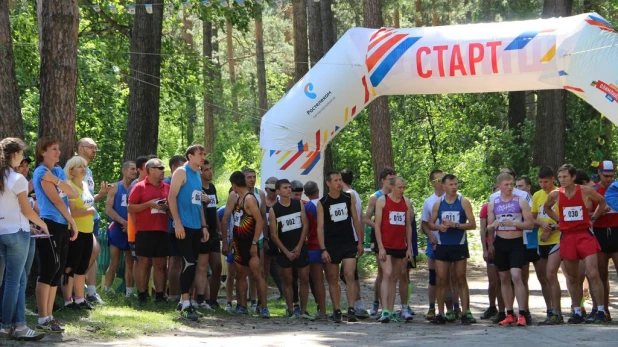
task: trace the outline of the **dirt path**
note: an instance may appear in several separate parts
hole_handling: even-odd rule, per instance
[[[494,345],[499,341],[510,341],[520,346],[544,344],[555,345],[561,344],[568,345],[605,346],[614,345],[618,339],[618,323],[611,323],[605,326],[588,325],[547,327],[533,326],[524,328],[510,327],[497,327],[484,320],[472,326],[462,326],[458,324],[448,324],[444,326],[435,326],[427,323],[423,318],[427,308],[426,286],[427,280],[426,266],[422,264],[412,272],[413,292],[413,308],[417,313],[413,322],[405,324],[381,324],[372,319],[357,323],[345,323],[338,325],[328,322],[302,322],[279,318],[267,320],[226,316],[218,317],[207,317],[198,324],[185,327],[168,335],[144,336],[129,340],[95,341],[83,341],[69,337],[60,343],[64,346],[198,346],[392,346],[440,345],[477,346]],[[468,268],[468,275],[470,290],[472,311],[477,318],[487,305],[485,271],[481,264],[471,263]],[[533,272],[530,282],[531,295],[530,305],[534,320],[538,322],[543,319],[545,307],[540,290],[540,286]],[[363,279],[363,296],[368,306],[373,300],[372,278]],[[618,317],[618,300],[612,299],[610,308]],[[614,271],[610,278],[613,288],[618,288],[618,280]],[[570,303],[565,290],[561,307],[568,307]],[[562,289],[566,287],[562,277]]]

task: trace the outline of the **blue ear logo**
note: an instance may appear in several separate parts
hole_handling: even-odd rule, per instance
[[[311,83],[307,83],[304,88],[304,92],[307,97],[311,99],[316,99],[317,95],[317,94],[312,92],[313,90],[313,84]]]

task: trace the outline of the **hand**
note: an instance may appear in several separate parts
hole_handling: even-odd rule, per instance
[[[41,178],[44,180],[55,184],[58,182],[59,178],[54,175],[49,169],[46,169],[46,171],[43,177]]]
[[[74,241],[77,237],[78,235],[78,229],[74,220],[72,219],[68,222],[70,222],[71,229],[70,230],[70,241]]]
[[[106,181],[102,181],[100,185],[100,187],[99,194],[103,196],[107,195],[108,192],[110,187],[108,187],[108,182]]]
[[[413,260],[413,256],[410,249],[408,247],[408,250],[406,252],[406,257],[407,261],[411,261]]]
[[[95,208],[93,206],[87,209],[88,213],[94,216],[96,212]]]
[[[505,219],[502,223],[503,226],[513,227],[514,225],[514,221],[511,219],[507,219],[509,218]]]
[[[258,249],[257,245],[251,245],[250,252],[251,257],[258,257]]]
[[[551,228],[549,231],[545,230],[543,232],[541,235],[540,239],[542,242],[546,242],[548,240],[551,233]]]
[[[606,206],[602,214],[603,215],[604,215],[612,211],[611,207],[610,206]]]
[[[495,251],[495,249],[493,245],[489,245],[488,248],[488,259],[494,259]]]
[[[323,263],[328,264],[332,263],[331,262],[331,259],[329,254],[328,251],[323,251],[321,255],[321,256]]]
[[[302,246],[298,245],[292,250],[292,254],[293,252],[297,258],[298,256],[299,258],[301,250]]]
[[[293,252],[291,252],[287,250],[285,250],[284,253],[290,261],[292,261],[297,258],[297,255]]]
[[[501,222],[499,220],[495,220],[492,224],[487,227],[499,228],[497,227],[501,226]]]
[[[430,242],[430,244],[433,245],[437,245],[438,243],[437,237],[432,233],[431,232],[429,236]]]
[[[357,248],[357,258],[360,258],[364,253],[364,246],[362,242],[359,242]]]
[[[160,205],[156,203],[159,199],[153,199],[149,201],[148,202],[148,207],[150,207],[152,209],[159,209],[161,205]]]
[[[223,242],[222,247],[222,254],[226,256],[229,255],[229,247],[227,243],[228,242]]]
[[[128,223],[126,220],[120,223],[122,226],[122,230],[125,234],[127,232],[128,224]]]
[[[378,259],[383,262],[386,261],[386,253],[384,248],[379,248],[378,255]]]
[[[264,252],[268,252],[270,249],[269,239],[264,238],[263,241],[263,246]]]
[[[443,220],[442,218],[442,222],[441,224],[442,226],[446,226],[447,228],[450,227],[454,227],[454,223],[449,219],[444,218]]]
[[[175,234],[176,238],[181,240],[185,238],[185,230],[181,223],[178,220],[175,225]]]
[[[550,224],[545,222],[541,222],[541,227],[544,231],[549,232],[553,231],[552,230]]]
[[[203,236],[201,240],[202,243],[204,243],[208,241],[209,237],[209,233],[207,228],[205,227],[203,227],[202,230]]]
[[[207,204],[209,204],[211,201],[210,197],[205,193],[203,191],[201,196],[202,200],[202,203]]]
[[[486,263],[489,259],[488,250],[484,250],[483,253],[483,258]]]
[[[447,231],[449,227],[446,225],[442,224],[440,225],[439,226],[439,232],[447,232]]]

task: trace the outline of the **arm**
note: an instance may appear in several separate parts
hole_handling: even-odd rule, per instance
[[[229,219],[234,207],[234,198],[237,196],[232,192],[230,192],[226,204],[224,211],[223,217],[222,217],[220,225],[224,227],[221,228],[222,240],[222,253],[225,255],[229,254],[228,246],[227,241],[227,235],[229,224]]]
[[[63,200],[60,197],[56,188],[52,183],[42,179],[41,184],[45,194],[62,215],[69,223],[71,227],[71,241],[75,240],[77,236],[77,228],[75,222]],[[68,186],[73,189],[70,185]]]
[[[471,204],[469,200],[465,198],[462,198],[462,206],[468,222],[459,224],[459,229],[466,230],[472,230],[476,229],[476,223],[474,213],[473,213]],[[450,224],[454,224],[453,223],[449,221]]]
[[[108,186],[108,182],[106,181],[102,181],[101,183],[99,192],[94,196],[94,199],[95,203],[100,201],[101,200],[108,194],[110,189],[113,189],[114,186],[112,184],[112,188],[109,188]]]
[[[354,226],[354,228],[358,238],[358,252],[357,256],[359,257],[362,256],[364,249],[363,245],[364,237],[364,230],[360,221],[357,215],[355,196],[354,194],[350,194],[351,198],[352,221]]]
[[[408,208],[406,215],[406,233],[407,253],[406,251],[407,260],[412,260],[412,251],[411,247],[412,237],[412,221],[414,218],[414,209],[410,201],[406,198],[404,198],[406,202],[406,204]]]
[[[266,200],[265,193],[260,189],[258,189],[258,193],[262,202],[259,207],[260,213],[263,220],[263,231],[269,231],[268,226],[269,221],[266,218],[266,213],[267,209],[266,204]],[[267,232],[264,235],[264,236],[268,242],[269,233]],[[263,244],[267,247],[268,247],[267,242]]]
[[[53,174],[50,170],[46,170],[45,174],[43,175],[41,183],[45,182],[49,182],[56,186],[66,193],[69,199],[78,198],[79,194],[67,180],[62,180]]]
[[[493,201],[489,203],[488,208],[488,217],[487,222],[488,228],[487,226],[488,241],[487,241],[489,248],[493,247],[494,238],[494,234],[496,229],[496,219],[494,211],[494,205]]]
[[[367,209],[364,215],[363,220],[364,224],[370,227],[375,229],[375,224],[373,220],[371,218],[374,214],[377,198],[374,194],[370,196]]]
[[[486,238],[485,234],[487,233],[487,219],[483,218],[480,218],[480,238],[482,246],[485,261],[487,261],[487,251]]]
[[[248,213],[255,218],[256,224],[253,240],[256,244],[252,244],[250,251],[252,257],[258,257],[257,243],[262,232],[264,223],[265,223],[260,210],[258,207],[257,201],[253,195],[249,195],[245,197],[245,207]]]
[[[202,228],[201,228],[203,235],[202,239],[201,240],[203,243],[208,241],[209,237],[210,237],[205,218],[204,209],[200,203],[201,224]]]
[[[76,206],[74,199],[70,199],[72,200],[69,200],[69,206],[71,214],[74,218],[85,217],[91,215],[89,216],[94,216],[95,211],[94,207],[91,207],[87,209],[77,209]]]
[[[437,230],[440,232],[446,232],[448,228],[445,225],[441,224],[440,225],[436,224],[436,222],[439,216],[438,216],[440,201],[439,199],[434,205],[432,208],[432,211],[430,219],[428,223],[429,228],[432,230]]]
[[[598,204],[598,206],[593,215],[590,217],[593,222],[604,214],[606,209],[607,205],[603,196],[599,194],[593,189],[590,187],[583,187],[582,185],[582,190],[587,198],[591,200],[593,203]]]
[[[298,252],[299,255],[301,250],[303,245],[305,244],[308,232],[309,225],[309,221],[306,214],[304,204],[305,203],[301,202],[301,217],[302,227],[301,236],[299,242],[297,246]]]
[[[26,218],[31,221],[42,229],[45,234],[50,235],[46,224],[32,208],[28,200],[27,191],[23,191],[17,194],[17,198],[22,212]]]
[[[170,213],[172,217],[175,222],[174,224],[176,237],[179,239],[184,239],[185,235],[185,231],[180,219],[179,215],[177,199],[179,191],[181,187],[185,182],[186,178],[186,173],[184,168],[178,168],[173,172],[168,197],[168,202]]]
[[[113,185],[110,189],[107,195],[106,203],[105,208],[105,213],[113,220],[119,223],[123,226],[123,229],[126,229],[127,221],[118,214],[113,208],[115,196],[118,190],[117,185]]]
[[[381,231],[381,225],[383,209],[385,204],[385,198],[379,198],[376,203],[375,210],[375,226],[374,230],[377,243],[378,251],[378,256],[381,261],[386,261],[386,254],[382,239]]]
[[[324,210],[321,202],[318,202],[317,207],[317,231],[318,241],[320,246],[320,250],[322,250],[321,255],[323,262],[329,264],[331,261],[330,256],[326,250],[325,244],[324,229]]]
[[[552,191],[548,196],[548,197],[546,201],[543,206],[545,213],[552,219],[557,222],[559,222],[559,215],[555,212],[554,212],[552,208],[556,203],[558,199],[559,195],[559,191]]]

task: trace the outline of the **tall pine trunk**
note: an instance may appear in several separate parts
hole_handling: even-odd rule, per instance
[[[8,0],[0,0],[0,139],[8,137],[15,137],[24,138],[23,121],[20,104],[19,95],[19,89],[16,76],[15,65],[10,28],[9,13],[9,5]]]
[[[131,77],[129,83],[130,94],[129,99],[129,114],[124,153],[124,160],[133,160],[141,155],[157,154],[159,123],[161,48],[161,42],[163,15],[163,0],[137,0],[136,5],[134,22],[131,32],[131,52],[130,61]],[[153,14],[148,14],[143,5],[147,3],[153,3]]]
[[[326,54],[335,43],[334,18],[332,10],[332,0],[320,0],[320,18],[321,28],[320,28],[322,39],[322,56]],[[333,170],[333,159],[331,142],[326,147],[324,151],[324,162],[323,171],[325,177],[327,172]],[[326,194],[328,188],[324,185],[324,194]],[[310,45],[312,44],[313,38],[313,34],[310,37]],[[319,48],[311,49],[317,52]]]
[[[377,190],[380,184],[378,175],[380,170],[387,166],[394,167],[393,152],[391,134],[391,122],[389,114],[388,96],[382,96],[375,99],[369,106],[369,118],[372,148],[372,162],[374,170],[374,183]],[[380,0],[363,0],[364,10],[364,22],[366,27],[371,28],[379,28],[383,26],[382,8],[382,4]]]
[[[212,22],[208,20],[203,20],[203,45],[204,67],[204,90],[203,107],[204,129],[204,144],[207,155],[214,159],[215,133],[215,128],[213,98],[215,79],[213,53],[213,26]]]
[[[308,72],[308,63],[309,59],[308,54],[307,14],[306,0],[292,0],[293,12],[294,43],[294,54],[295,68],[294,81],[297,82]]]
[[[258,8],[256,13],[255,24],[256,48],[257,86],[258,94],[258,105],[260,120],[267,111],[268,109],[266,73],[265,61],[262,13],[262,9]],[[256,122],[256,134],[260,134],[260,124]]]
[[[236,89],[236,83],[235,60],[234,54],[233,33],[233,28],[232,23],[228,20],[226,20],[226,34],[227,54],[229,73],[231,88],[231,94],[233,114],[233,118],[237,123],[240,119],[239,114],[238,103],[238,99]]]
[[[57,138],[60,144],[61,155],[60,160],[63,165],[74,153],[75,139],[77,68],[77,56],[79,12],[76,0],[65,0],[51,1],[43,0],[39,2],[40,52],[41,57],[40,70],[40,101],[38,137],[51,136]]]
[[[186,132],[187,144],[189,145],[194,143],[195,133],[195,126],[197,122],[197,105],[196,101],[192,96],[188,96],[187,105]],[[183,39],[188,48],[189,53],[193,55],[194,41],[192,32],[193,26],[193,22],[191,19],[190,14],[185,7],[183,10]]]

